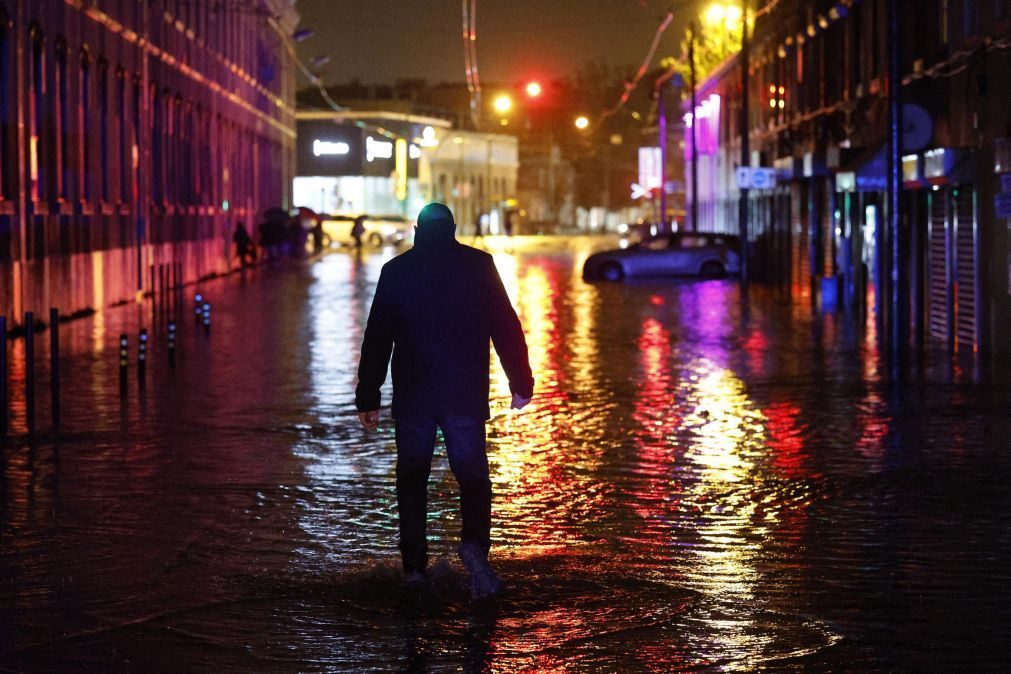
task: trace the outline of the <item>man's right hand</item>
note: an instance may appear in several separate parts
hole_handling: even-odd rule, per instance
[[[520,394],[513,392],[512,397],[511,408],[519,410],[529,404],[532,398],[528,397],[524,397]]]
[[[378,428],[379,416],[379,410],[371,410],[371,411],[358,412],[359,419],[363,428],[367,431],[374,431]]]

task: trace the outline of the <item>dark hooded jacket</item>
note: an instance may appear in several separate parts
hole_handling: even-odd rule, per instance
[[[533,383],[523,331],[490,255],[455,241],[453,223],[439,221],[417,228],[414,247],[386,263],[382,268],[364,336],[356,393],[356,405],[359,412],[380,409],[380,392],[392,354],[393,400],[393,417],[460,415],[489,418],[489,342],[495,346],[513,392],[529,398],[533,394]]]

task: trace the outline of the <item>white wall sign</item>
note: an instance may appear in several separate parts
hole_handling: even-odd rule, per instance
[[[348,143],[342,142],[325,141],[317,139],[313,141],[313,154],[317,157],[325,155],[345,155],[349,153],[350,147]]]
[[[774,168],[762,167],[738,167],[735,172],[736,181],[738,189],[749,189],[768,190],[776,187],[776,173]]]
[[[388,141],[379,141],[368,135],[366,142],[366,157],[367,161],[371,162],[375,159],[390,159],[393,155],[393,143]]]

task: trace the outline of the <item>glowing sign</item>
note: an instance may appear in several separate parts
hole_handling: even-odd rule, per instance
[[[408,144],[406,140],[402,138],[397,138],[395,148],[395,195],[398,200],[403,201],[407,198],[407,172],[408,150]]]
[[[325,155],[345,155],[349,153],[350,147],[348,143],[342,142],[332,142],[317,139],[313,141],[313,154],[317,157]]]
[[[640,147],[638,151],[639,178],[638,183],[645,191],[651,191],[660,187],[662,170],[661,165],[661,151],[659,147]]]
[[[698,145],[699,154],[714,154],[718,151],[719,145],[720,115],[720,95],[712,94],[695,108],[694,115],[690,112],[685,114],[683,118],[687,129],[691,129],[695,125],[695,138]],[[686,134],[685,153],[686,158],[690,158],[692,153],[691,142],[691,134]]]
[[[389,159],[393,157],[393,150],[394,146],[392,142],[386,141],[379,141],[370,136],[366,140],[366,157],[367,161],[371,162],[378,158],[381,159]]]

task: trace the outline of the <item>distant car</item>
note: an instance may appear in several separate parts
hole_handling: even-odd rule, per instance
[[[384,245],[397,245],[413,240],[413,222],[404,216],[378,216],[366,215],[364,223],[365,229],[362,239],[364,243],[377,247]],[[350,215],[331,215],[325,217],[323,224],[324,230],[330,237],[333,242],[350,245],[354,243],[351,232],[356,216]]]
[[[627,277],[666,276],[681,275],[709,278],[719,278],[740,272],[740,260],[738,252],[739,239],[735,236],[704,233],[676,233],[647,238],[623,249],[606,251],[593,254],[584,262],[583,279],[592,280],[601,279],[611,281],[619,281]]]

